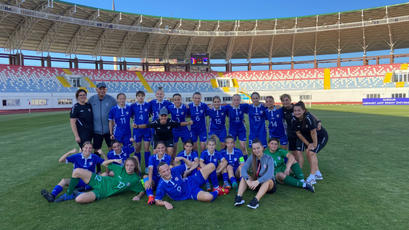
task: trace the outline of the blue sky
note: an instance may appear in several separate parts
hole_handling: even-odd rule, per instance
[[[115,7],[116,11],[167,17],[198,19],[223,20],[246,19],[256,19],[271,18],[292,17],[321,14],[332,13],[370,8],[403,3],[406,1],[392,0],[344,0],[340,1],[316,0],[238,0],[207,0],[202,1],[186,0],[171,1],[159,0],[115,0]],[[112,0],[65,0],[65,1],[97,8],[110,10],[112,7]],[[375,51],[373,52],[368,52],[368,56],[388,54],[389,51]],[[342,54],[342,57],[359,57],[363,53],[354,53],[352,54]],[[314,59],[311,57],[295,57],[295,60],[309,60]],[[289,61],[290,57],[273,59],[273,61]],[[312,65],[296,65],[296,68],[312,68]],[[53,63],[53,66],[66,67],[67,63]],[[319,59],[330,58],[336,58],[335,55],[319,56]],[[409,49],[397,50],[394,53],[409,53]],[[23,54],[34,55],[38,55],[38,53],[24,50]],[[78,58],[89,59],[95,59],[95,57],[79,55]],[[225,60],[211,60],[212,63],[225,63]],[[94,68],[94,65],[84,65],[79,68]],[[52,56],[61,57],[67,57],[63,54],[51,54]],[[258,59],[251,62],[262,62],[267,61],[267,59]],[[232,60],[233,63],[246,62],[246,60]],[[345,65],[360,65],[363,63],[345,63]],[[238,67],[232,70],[246,70],[246,67]],[[395,60],[398,62],[409,62],[408,57],[404,60]],[[8,63],[7,59],[0,59],[0,63]],[[27,61],[26,64],[31,65],[38,65],[38,63],[32,63]],[[333,64],[319,66],[322,67],[330,67],[335,65]],[[265,69],[269,67],[256,67],[255,69]],[[129,61],[138,61],[138,59],[126,59]],[[277,68],[289,68],[289,66],[274,67]],[[217,71],[224,71],[224,68],[218,68]],[[389,63],[386,59],[380,63]],[[107,69],[114,67],[103,66]],[[102,58],[111,60],[113,58]],[[1,48],[0,52],[4,52]]]

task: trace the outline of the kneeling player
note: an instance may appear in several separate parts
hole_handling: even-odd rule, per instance
[[[121,166],[123,166],[124,162],[128,159],[133,152],[133,149],[132,145],[124,147],[121,145],[123,144],[116,140],[115,140],[112,145],[112,150],[107,153],[107,159],[109,160],[120,159],[122,162]],[[138,156],[134,156],[137,161],[137,166],[139,171],[141,171],[140,163],[138,158],[136,157]],[[112,173],[110,173],[109,176],[112,176]],[[118,164],[116,163],[114,162],[114,164]]]
[[[82,152],[72,155],[70,154],[76,153],[77,150],[75,148],[61,156],[59,160],[60,163],[66,162],[67,163],[71,163],[74,165],[74,169],[78,168],[82,168],[88,170],[94,174],[97,163],[98,165],[105,161],[98,156],[92,153],[92,145],[90,141],[85,141],[82,147]],[[63,178],[53,189],[51,193],[44,189],[41,192],[42,196],[49,202],[54,202],[57,195],[62,191],[64,187],[69,185],[71,180],[70,178]],[[81,179],[74,188],[72,186],[72,193],[75,188],[81,191],[91,189],[91,187],[87,185]],[[57,199],[56,202],[72,199],[74,198],[72,195],[71,199],[64,194]],[[70,189],[67,191],[71,192]]]
[[[226,142],[226,148],[223,150],[221,152],[223,156],[227,161],[228,163],[227,167],[223,169],[223,174],[222,174],[224,182],[224,188],[230,189],[230,185],[228,181],[228,179],[230,179],[231,185],[235,190],[238,186],[236,178],[240,178],[241,176],[241,172],[240,174],[241,169],[244,164],[244,159],[242,151],[240,149],[233,147],[235,146],[234,139],[232,136],[227,136],[225,140]]]
[[[195,173],[197,168],[199,165],[199,160],[197,152],[193,150],[193,143],[191,140],[187,140],[184,144],[184,151],[182,151],[179,153],[178,153],[177,157],[182,157],[187,159],[192,162],[192,165],[188,168],[184,174],[184,178],[192,173]],[[180,164],[184,164],[183,160]]]
[[[74,199],[78,203],[89,203],[120,193],[131,190],[138,194],[131,200],[137,201],[143,196],[144,192],[140,177],[138,176],[139,172],[137,168],[136,158],[128,158],[125,162],[124,166],[120,166],[112,163],[114,162],[121,163],[121,160],[108,160],[103,162],[103,165],[108,167],[111,171],[115,172],[113,177],[105,176],[101,176],[84,169],[75,169],[73,172],[70,187],[78,183],[80,179],[93,188],[90,192],[81,193]]]
[[[194,174],[184,179],[183,174],[186,170],[192,163],[188,160],[184,158],[180,157],[176,157],[175,161],[183,160],[185,163],[171,169],[169,165],[163,162],[159,164],[158,168],[161,178],[156,191],[156,197],[155,204],[159,206],[164,206],[168,209],[172,209],[173,207],[171,203],[162,200],[166,194],[172,199],[177,201],[180,200],[186,200],[191,199],[206,202],[210,202],[216,199],[218,195],[228,194],[222,189],[219,189],[212,192],[206,192],[201,190],[200,186],[205,183],[205,181],[208,177],[215,169],[215,165],[212,163],[206,165]]]
[[[286,150],[278,148],[279,144],[279,140],[274,138],[269,140],[268,145],[268,149],[265,150],[264,153],[270,156],[274,159],[275,173],[275,177],[279,183],[293,186],[303,188],[311,192],[315,192],[314,187],[309,183],[304,182],[304,175],[299,165],[296,161],[293,155]],[[291,170],[293,171],[294,177],[289,175]]]

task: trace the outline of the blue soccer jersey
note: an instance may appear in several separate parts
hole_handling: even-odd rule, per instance
[[[160,102],[156,99],[152,100],[149,103],[151,107],[152,113],[153,114],[152,121],[159,119],[159,115],[160,109],[162,109],[164,107],[166,108],[172,103],[167,100],[162,100],[164,101]]]
[[[135,102],[131,107],[133,115],[133,120],[134,124],[138,125],[143,124],[148,124],[149,122],[149,117],[152,113],[151,106],[149,103],[145,102],[141,103]],[[151,130],[147,128],[143,129],[135,129],[134,127],[133,132],[133,137],[136,143],[137,142],[141,142],[142,137],[144,141],[150,141],[151,139],[152,134]]]
[[[122,160],[122,163],[120,165],[123,166],[125,162],[130,156],[130,154],[133,152],[128,151],[127,147],[126,149],[122,148],[120,153],[118,154],[113,150],[109,151],[107,154],[107,158],[110,160],[118,159]],[[113,163],[119,165],[119,164],[115,162]]]
[[[160,162],[164,162],[170,165],[171,161],[171,157],[167,154],[164,154],[159,160],[158,155],[159,154],[154,154],[150,156],[149,159],[148,167],[151,168],[152,166],[153,170],[152,179],[156,182],[159,180],[160,176],[158,171],[157,168]]]
[[[130,142],[129,140],[131,136],[130,123],[130,119],[132,115],[131,105],[125,105],[123,108],[118,105],[112,107],[109,113],[108,117],[111,122],[112,119],[115,123],[115,125],[113,131],[116,140],[120,141],[122,143],[127,144]]]
[[[248,109],[249,125],[250,129],[249,136],[249,144],[250,148],[253,140],[258,139],[259,139],[265,147],[267,144],[265,121],[266,108],[261,104],[260,104],[256,107],[254,104],[250,104]]]
[[[188,113],[188,109],[187,109],[186,105],[183,104],[182,103],[180,107],[176,107],[176,105],[172,103],[167,107],[167,108],[170,114],[171,114],[171,118],[172,120],[180,123],[180,122],[184,122],[186,121],[186,117]],[[184,142],[190,139],[190,133],[187,127],[185,126],[182,126],[178,127],[174,127],[172,131],[175,144],[180,138],[181,138],[183,142]]]
[[[233,148],[232,152],[228,152],[228,150],[226,149],[221,150],[221,153],[228,163],[230,165],[235,169],[237,169],[241,163],[245,163],[244,162],[243,154],[241,150],[237,148]]]
[[[194,105],[194,103],[189,103],[189,113],[193,122],[194,123],[191,126],[192,131],[193,129],[203,131],[203,130],[206,131],[206,118],[205,118],[208,107],[205,103],[201,102],[198,106]]]
[[[178,157],[183,157],[192,162],[196,160],[197,158],[198,160],[198,153],[195,151],[193,151],[189,154],[188,155],[184,149],[183,151],[179,152],[177,156]],[[181,161],[181,164],[185,164],[184,161]]]
[[[248,113],[249,105],[247,104],[241,104],[237,107],[234,107],[230,105],[226,105],[227,113],[229,117],[229,135],[231,135],[234,139],[238,138],[241,141],[246,141],[246,128],[244,124],[244,113]]]
[[[88,170],[95,173],[95,169],[97,164],[100,164],[104,162],[104,160],[98,156],[94,154],[90,154],[90,156],[86,158],[81,154],[83,153],[76,153],[78,154],[74,154],[66,158],[66,163],[71,163],[74,165],[74,169],[79,168],[87,169]]]
[[[269,133],[270,137],[279,138],[286,136],[286,130],[284,125],[284,121],[283,108],[276,109],[278,108],[274,107],[273,109],[268,109],[267,111],[266,118],[269,122],[268,129],[269,127]]]
[[[204,150],[201,154],[200,156],[200,160],[204,160],[202,161],[206,164],[213,163],[217,167],[219,163],[223,160],[224,157],[223,156],[219,151],[215,150],[216,151],[212,154],[209,153],[208,150]]]
[[[209,135],[213,135],[213,134],[217,135],[220,141],[223,142],[225,141],[226,133],[226,121],[227,111],[227,107],[223,106],[218,109],[212,108],[207,110],[207,115],[209,116],[210,120],[210,124]]]

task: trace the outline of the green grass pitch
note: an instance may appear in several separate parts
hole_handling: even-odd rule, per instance
[[[61,178],[70,176],[72,165],[59,164],[58,159],[62,154],[76,146],[68,122],[69,117],[68,112],[37,113],[0,116],[0,144],[1,148],[0,161],[0,212],[1,220],[0,229],[243,229],[409,229],[409,138],[409,106],[333,106],[314,106],[312,112],[321,119],[329,134],[329,143],[317,158],[325,180],[316,184],[316,193],[312,193],[296,188],[279,184],[276,194],[264,196],[257,211],[244,207],[233,207],[234,193],[220,197],[214,203],[202,203],[194,201],[186,201],[172,202],[174,209],[169,211],[162,207],[146,206],[146,196],[139,202],[130,201],[134,194],[129,192],[90,204],[81,205],[71,201],[60,203],[47,203],[39,193],[42,188],[51,189]],[[254,192],[248,191],[243,197],[248,202],[254,196]],[[308,175],[308,162],[303,171]]]

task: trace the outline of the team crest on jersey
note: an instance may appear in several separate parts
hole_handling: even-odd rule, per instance
[[[92,166],[92,162],[89,162],[89,165]]]
[[[216,159],[213,159],[214,162],[216,162]]]
[[[277,114],[276,117],[279,118],[279,114]]]
[[[203,110],[201,108],[200,113],[203,113]]]
[[[178,177],[175,177],[175,181],[178,181],[179,180]]]
[[[184,115],[184,112],[181,112],[181,115]]]
[[[128,182],[126,186],[129,187],[131,184]]]
[[[237,161],[237,158],[234,158],[234,161]]]
[[[221,115],[223,116],[224,114],[222,111]]]
[[[91,112],[91,109],[89,107],[88,112]]]
[[[240,111],[239,114],[242,114],[242,111]]]
[[[84,110],[80,110],[80,112],[84,112]]]

